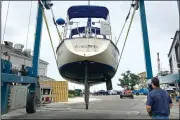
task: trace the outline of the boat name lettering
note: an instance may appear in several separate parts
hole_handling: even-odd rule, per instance
[[[98,46],[96,45],[75,45],[75,48],[98,48]]]

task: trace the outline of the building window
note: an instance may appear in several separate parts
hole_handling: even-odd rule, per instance
[[[49,95],[51,90],[52,89],[43,89],[43,95]]]
[[[45,68],[43,68],[43,74],[45,77]]]
[[[180,44],[176,44],[175,49],[176,59],[177,63],[180,63]]]
[[[173,69],[172,58],[169,59],[170,69],[171,74],[173,71],[172,67]]]

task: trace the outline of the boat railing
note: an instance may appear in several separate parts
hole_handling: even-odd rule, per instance
[[[111,39],[111,34],[107,35],[105,35],[101,34],[101,28],[100,24],[101,22],[99,21],[97,22],[93,22],[89,23],[85,22],[84,21],[85,25],[83,25],[83,22],[69,22],[64,30],[64,37],[65,39],[72,38],[96,38],[107,39]],[[89,26],[87,26],[87,24],[92,24]]]

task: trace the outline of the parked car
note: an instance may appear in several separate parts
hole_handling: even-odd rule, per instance
[[[133,94],[136,95],[148,95],[149,91],[148,89],[144,88],[143,88],[139,90],[133,90]]]
[[[76,96],[83,96],[83,91],[80,89],[75,89]]]
[[[114,90],[109,90],[108,93],[108,95],[117,95],[117,92]]]
[[[95,91],[94,95],[108,95],[108,92],[104,90],[100,90],[96,92]]]

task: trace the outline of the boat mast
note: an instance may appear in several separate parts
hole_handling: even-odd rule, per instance
[[[88,28],[92,27],[91,26],[91,18],[88,18],[87,25]],[[88,0],[88,6],[90,6],[90,0]]]

